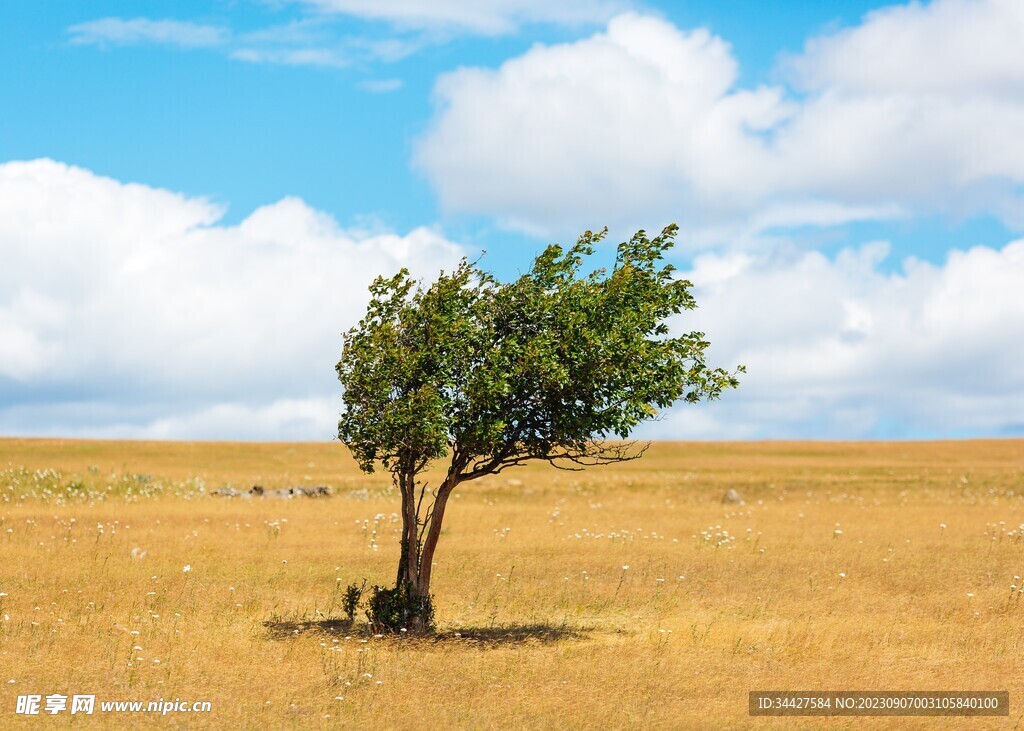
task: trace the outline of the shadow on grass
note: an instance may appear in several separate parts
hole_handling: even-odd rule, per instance
[[[475,643],[486,646],[512,645],[536,642],[543,644],[555,643],[560,641],[584,639],[592,633],[591,629],[571,626],[566,624],[532,623],[530,624],[510,624],[476,627],[467,627],[441,631],[422,639],[435,642]]]
[[[457,644],[493,647],[534,643],[549,644],[567,640],[578,640],[588,638],[593,632],[592,628],[576,627],[565,624],[540,623],[518,624],[502,624],[483,626],[472,626],[443,630],[421,635],[404,633],[375,635],[368,625],[354,623],[347,619],[328,619],[315,620],[289,620],[277,619],[264,622],[269,638],[274,640],[294,638],[305,635],[316,636],[375,638],[382,641],[399,642],[403,644]]]
[[[289,620],[277,619],[267,620],[263,624],[267,629],[270,639],[285,639],[305,635],[320,635],[337,637],[349,635],[366,636],[369,632],[369,628],[364,625],[355,625],[350,619],[328,619],[317,620]]]

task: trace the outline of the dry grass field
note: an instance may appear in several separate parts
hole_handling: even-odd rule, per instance
[[[355,579],[392,582],[397,558],[397,501],[384,475],[362,476],[340,444],[239,444],[0,440],[0,728],[100,725],[171,728],[797,728],[1011,728],[1024,715],[1024,601],[1019,590],[1024,574],[1024,442],[874,443],[655,444],[642,461],[575,474],[530,466],[465,486],[450,506],[434,573],[440,632],[432,639],[376,637],[340,623],[340,587]],[[1012,694],[1010,718],[750,718],[746,698],[751,689],[1006,689]],[[99,700],[209,700],[209,714],[15,715],[18,694],[95,694]],[[213,497],[216,487],[332,485],[334,497],[285,500]],[[729,487],[741,493],[744,505],[721,502]]]

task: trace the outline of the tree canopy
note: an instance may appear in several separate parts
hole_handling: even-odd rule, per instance
[[[672,225],[652,239],[642,231],[618,247],[614,270],[579,274],[584,261],[605,234],[586,232],[573,247],[548,246],[526,274],[505,285],[467,260],[425,288],[417,287],[407,270],[373,282],[367,316],[346,335],[344,356],[336,368],[345,390],[339,438],[348,445],[363,470],[372,471],[378,462],[391,472],[420,471],[430,462],[448,456],[465,481],[533,459],[543,459],[563,467],[621,460],[625,454],[620,443],[605,440],[626,439],[634,427],[680,399],[691,402],[718,397],[724,389],[738,385],[736,374],[705,364],[705,349],[710,345],[701,331],[670,336],[667,318],[696,307],[691,282],[675,277],[675,267],[662,261],[677,230]]]

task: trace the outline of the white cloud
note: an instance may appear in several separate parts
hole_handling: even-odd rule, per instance
[[[72,43],[83,45],[134,45],[146,43],[173,45],[188,48],[217,46],[226,43],[230,36],[230,31],[224,27],[167,19],[156,20],[145,18],[125,19],[109,17],[74,25],[68,28]]]
[[[48,160],[0,164],[0,373],[0,431],[7,433],[74,432],[145,436],[242,436],[328,438],[333,432],[341,397],[332,368],[340,355],[341,332],[361,317],[372,277],[406,266],[428,278],[456,261],[460,250],[431,229],[419,228],[403,236],[389,233],[361,234],[342,230],[332,218],[291,197],[257,210],[237,225],[219,224],[223,211],[210,202],[136,184],[127,184]]]
[[[435,30],[453,30],[491,35],[510,33],[523,24],[542,23],[565,25],[576,25],[603,22],[633,4],[625,0],[564,0],[560,2],[544,2],[540,0],[478,0],[474,2],[462,2],[458,0],[434,0],[428,3],[417,0],[297,0],[321,11],[389,22],[403,28]]]
[[[263,49],[250,48],[246,47],[230,52],[230,58],[256,64],[270,64],[292,66],[308,66],[342,68],[351,65],[351,60],[337,50],[320,48],[305,48],[283,49],[279,48]]]
[[[626,227],[678,219],[706,239],[781,226],[813,225],[939,212],[951,216],[991,213],[1023,229],[1024,122],[1024,15],[1019,2],[941,0],[873,13],[859,27],[810,41],[804,54],[784,62],[794,86],[737,87],[737,64],[726,42],[703,29],[683,31],[663,20],[630,13],[613,18],[605,31],[577,42],[535,47],[495,69],[463,68],[442,76],[435,87],[439,109],[431,129],[418,143],[415,158],[448,209],[493,215],[512,227],[547,234],[568,234],[583,225],[616,224]]]
[[[853,93],[934,93],[972,97],[980,92],[1018,94],[1024,90],[1024,46],[1020,41],[1024,23],[1024,6],[1016,0],[939,0],[926,4],[894,5],[870,12],[860,25],[809,40],[803,54],[788,59],[787,65],[798,86],[808,90],[840,90]]]
[[[697,188],[686,172],[700,169],[697,158],[713,147],[735,149],[735,157],[761,154],[738,132],[736,123],[719,124],[721,116],[753,119],[778,102],[763,94],[748,95],[725,111],[715,107],[734,81],[737,70],[726,43],[701,30],[686,34],[659,20],[629,14],[612,20],[606,32],[576,43],[536,47],[493,71],[466,67],[441,77],[435,90],[442,108],[434,126],[417,148],[416,163],[428,173],[445,207],[492,214],[521,228],[563,231],[608,222],[608,214],[621,220],[623,210],[645,221],[695,195]],[[706,185],[722,171],[707,169]]]
[[[712,343],[712,361],[723,366],[743,363],[749,368],[740,388],[710,406],[675,408],[657,428],[678,436],[731,438],[792,436],[848,438],[911,435],[946,436],[1019,434],[1024,428],[1024,321],[1024,302],[1019,288],[1024,279],[1024,243],[1021,239],[998,250],[986,247],[951,252],[942,266],[908,259],[896,273],[884,273],[881,266],[889,251],[885,242],[844,250],[834,260],[813,252],[792,252],[787,256],[732,252],[702,255],[684,276],[695,282],[699,310],[682,319],[677,326],[705,331]]]
[[[339,36],[330,18],[306,18],[283,24],[235,34],[227,27],[199,24],[186,21],[141,18],[125,19],[111,17],[70,26],[67,31],[73,45],[118,46],[151,44],[175,46],[186,50],[215,47],[229,58],[247,63],[328,68],[344,68],[360,62],[393,62],[403,59],[423,47],[427,41],[422,38],[374,38],[363,36]]]

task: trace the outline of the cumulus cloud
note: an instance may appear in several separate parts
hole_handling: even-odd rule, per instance
[[[137,184],[127,184],[49,160],[0,164],[0,383],[0,431],[7,433],[70,433],[151,436],[218,436],[330,438],[341,401],[333,370],[341,349],[340,333],[361,317],[372,277],[406,266],[428,278],[458,260],[459,248],[431,229],[419,228],[403,236],[391,233],[361,234],[342,229],[331,217],[292,197],[258,209],[237,225],[220,224],[223,210],[205,200]]]
[[[169,19],[156,20],[145,18],[126,19],[109,17],[74,25],[67,29],[72,43],[82,45],[134,45],[146,43],[163,44],[189,48],[218,46],[226,42],[230,36],[230,31],[223,27]]]
[[[778,436],[852,438],[864,437],[1009,435],[1024,432],[1024,328],[1024,302],[1019,288],[1024,279],[1024,243],[1022,239],[998,249],[983,247],[951,251],[941,266],[909,258],[893,274],[882,271],[889,245],[878,241],[828,257],[816,252],[771,253],[727,252],[701,255],[685,276],[693,281],[700,308],[676,326],[705,330],[713,344],[713,361],[725,365],[745,364],[748,368],[740,389],[709,406],[676,408],[649,432],[702,438],[773,437]]]
[[[941,0],[870,13],[859,26],[809,41],[804,52],[783,62],[789,84],[744,89],[737,85],[738,67],[727,42],[704,29],[682,30],[661,19],[630,13],[613,18],[605,31],[576,42],[537,46],[495,69],[461,68],[440,78],[435,89],[438,111],[430,130],[419,141],[414,158],[448,209],[496,216],[510,226],[537,233],[564,234],[591,220],[629,226],[677,219],[712,243],[777,227],[832,224],[931,213],[960,216],[989,212],[1013,227],[1024,228],[1024,147],[1019,138],[1024,125],[1024,14],[1019,3],[1006,0]]]
[[[1020,34],[1024,24],[1024,6],[1014,0],[939,0],[926,4],[895,5],[869,12],[861,24],[809,40],[803,53],[788,60],[786,64],[799,87],[809,90],[835,89],[856,93],[901,92],[917,94],[929,92],[970,97],[979,93],[1020,94],[1024,89],[1024,48],[1020,42]]]

